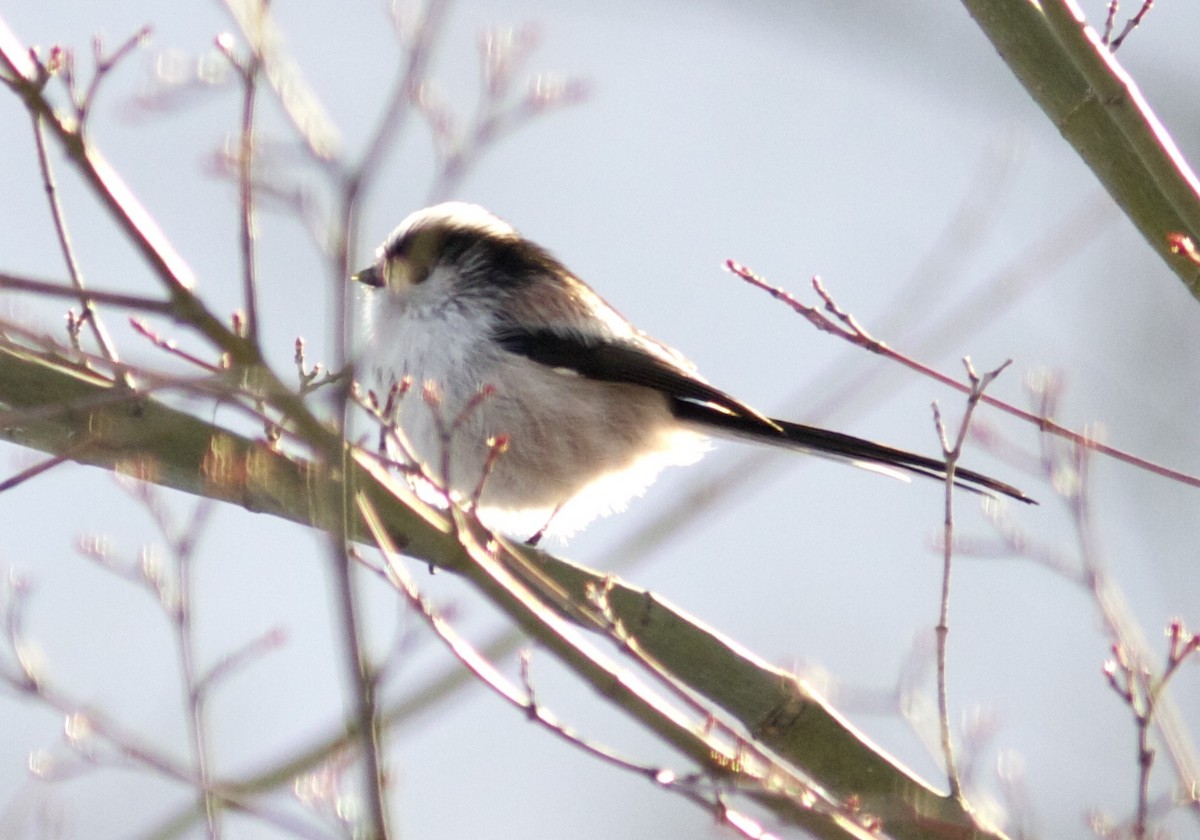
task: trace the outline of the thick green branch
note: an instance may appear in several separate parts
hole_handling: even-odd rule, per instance
[[[0,346],[0,402],[10,413],[0,413],[0,438],[88,464],[123,470],[159,484],[316,527],[330,527],[332,511],[322,502],[338,479],[327,470],[119,387],[99,376],[19,349]],[[606,593],[613,614],[642,651],[678,681],[734,718],[754,745],[768,749],[839,799],[855,798],[863,812],[880,817],[885,836],[915,840],[937,836],[981,840],[1002,836],[979,825],[973,815],[923,784],[867,740],[790,673],[771,666],[647,592],[617,582]],[[351,461],[356,492],[367,493],[392,538],[414,557],[466,576],[506,610],[529,633],[584,672],[602,693],[615,694],[617,704],[704,766],[714,760],[704,736],[627,694],[622,678],[581,660],[568,641],[546,624],[546,616],[516,595],[513,584],[490,572],[462,546],[441,515],[418,503],[404,484],[366,457]],[[604,576],[540,552],[525,552],[529,567],[548,578],[573,604],[589,604],[589,591],[608,585]],[[844,838],[858,834],[841,819],[799,809],[764,792],[768,807],[782,808],[778,815],[823,837]],[[353,521],[352,537],[369,541],[361,523]],[[725,776],[729,769],[710,765],[710,772]]]
[[[1168,235],[1181,233],[1196,238],[1200,232],[1200,187],[1190,168],[1133,81],[1089,27],[1073,0],[962,0],[966,7],[1019,81],[1090,168],[1157,253],[1184,282],[1195,297],[1200,297],[1200,266],[1170,249]]]

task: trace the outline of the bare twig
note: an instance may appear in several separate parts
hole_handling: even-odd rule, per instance
[[[447,0],[426,0],[417,20],[408,30],[411,34],[406,40],[403,61],[384,109],[357,164],[348,175],[345,186],[345,204],[349,207],[362,200],[371,177],[384,163],[386,154],[395,146],[395,140],[404,130],[414,99],[424,82],[433,51],[439,40],[449,7]]]
[[[1200,635],[1189,633],[1181,620],[1174,620],[1167,626],[1168,648],[1166,662],[1161,673],[1156,677],[1147,666],[1130,657],[1120,642],[1112,645],[1112,658],[1105,662],[1103,672],[1110,686],[1126,704],[1133,715],[1137,734],[1137,754],[1138,776],[1135,811],[1131,831],[1134,840],[1143,840],[1148,836],[1150,808],[1149,787],[1155,752],[1151,744],[1151,735],[1160,696],[1183,662],[1200,650]]]
[[[248,58],[243,61],[236,56],[232,43],[226,37],[218,37],[217,46],[238,74],[242,88],[242,102],[237,163],[237,180],[239,199],[239,242],[242,265],[243,299],[246,313],[244,334],[256,346],[259,341],[259,319],[258,315],[255,250],[254,188],[255,184],[253,169],[255,150],[254,121],[255,101],[262,62],[258,52],[252,49]],[[266,2],[254,2],[259,19],[253,25],[254,32],[261,32],[264,24],[261,19],[266,17]]]
[[[395,82],[386,100],[386,106],[357,162],[353,166],[339,168],[340,225],[331,237],[332,247],[330,269],[337,293],[334,299],[333,323],[338,340],[335,347],[334,366],[340,370],[348,367],[348,349],[352,330],[345,279],[353,272],[352,259],[357,258],[359,221],[362,206],[377,173],[405,127],[410,113],[414,92],[420,88],[447,15],[449,4],[446,0],[426,0],[411,31]]]
[[[37,73],[43,83],[53,76],[61,78],[74,112],[73,116],[80,132],[86,132],[90,114],[97,98],[100,84],[125,57],[147,40],[150,34],[150,27],[143,27],[131,36],[111,53],[106,55],[102,39],[98,35],[92,39],[92,55],[93,63],[92,76],[86,87],[82,89],[75,71],[75,58],[73,50],[56,45],[50,49],[47,62],[43,65],[37,55],[31,53],[31,59],[37,66]]]
[[[473,508],[478,508],[487,482],[497,462],[506,452],[510,443],[509,435],[502,434],[488,438],[487,444],[488,451],[481,474],[474,490],[470,497],[470,503]]]
[[[376,446],[376,456],[389,467],[407,473],[424,475],[424,471],[400,424],[403,398],[412,387],[411,377],[404,376],[399,382],[393,382],[383,400],[373,391],[361,392],[356,383],[352,384],[351,399],[368,413],[379,423],[379,433]],[[437,486],[432,478],[428,478],[430,485]]]
[[[209,837],[214,839],[220,836],[218,801],[208,792],[211,782],[210,753],[206,713],[209,683],[202,682],[197,668],[192,616],[192,562],[195,544],[195,535],[207,519],[207,515],[212,509],[212,503],[206,499],[199,506],[188,533],[175,541],[172,547],[176,565],[177,596],[172,617],[175,630],[179,658],[187,694],[188,726],[192,747],[195,770],[204,791],[202,802]]]
[[[252,61],[262,69],[269,86],[279,100],[279,104],[312,156],[321,163],[336,159],[342,141],[335,125],[310,85],[306,81],[298,64],[285,47],[283,36],[269,14],[267,0],[225,0],[224,5],[244,36],[253,54]]]
[[[110,337],[96,309],[95,300],[86,294],[82,271],[79,266],[66,224],[65,213],[60,201],[55,177],[47,153],[41,118],[35,114],[31,115],[38,162],[57,237],[72,285],[78,290],[82,313],[81,320],[89,322],[99,350],[108,361],[114,364],[118,364],[118,355]],[[126,385],[130,384],[127,373],[122,373],[122,379]]]
[[[102,39],[98,36],[93,39],[93,51],[94,71],[93,76],[82,98],[77,100],[77,114],[81,129],[85,126],[87,119],[96,100],[100,84],[119,63],[149,38],[151,31],[150,27],[146,26],[137,31],[111,53],[105,54]]]
[[[357,165],[335,167],[339,193],[338,224],[331,238],[330,271],[335,293],[333,302],[334,368],[348,369],[348,351],[352,331],[345,278],[352,272],[351,259],[357,256],[357,238],[362,201],[397,134],[401,131],[410,108],[412,91],[419,86],[445,17],[447,2],[431,0],[422,9],[420,20],[385,109]],[[363,747],[369,812],[373,829],[381,839],[386,836],[383,769],[378,750],[379,721],[375,698],[375,678],[363,657],[357,622],[352,570],[346,547],[351,515],[351,502],[344,491],[340,498],[327,500],[339,511],[338,526],[331,534],[330,552],[334,570],[337,602],[342,615],[344,645],[351,670],[350,684],[354,692],[355,713]],[[337,394],[337,437],[345,439],[350,390],[348,382]],[[335,458],[330,450],[329,465],[339,467],[342,475],[349,471],[347,448],[341,445]]]
[[[307,363],[305,348],[305,340],[301,337],[297,337],[294,344],[294,353],[293,358],[296,366],[299,383],[299,392],[301,396],[306,396],[319,389],[328,385],[343,381],[348,375],[350,371],[345,370],[333,372],[326,372],[320,363],[316,363],[310,368]]]
[[[505,28],[486,31],[480,41],[481,93],[470,128],[462,134],[455,129],[455,120],[449,109],[440,103],[427,85],[417,91],[414,102],[431,127],[440,164],[440,170],[429,192],[431,203],[451,196],[466,173],[482,154],[498,140],[538,116],[582,101],[587,96],[587,86],[576,79],[564,80],[542,75],[533,78],[523,96],[513,98],[512,89],[514,77],[520,73],[538,43],[537,30],[529,26],[518,29]]]
[[[1063,576],[1087,592],[1096,609],[1113,651],[1119,649],[1132,674],[1149,674],[1150,655],[1140,629],[1121,591],[1111,578],[1101,555],[1094,529],[1089,477],[1090,471],[1090,449],[1080,445],[1060,446],[1055,438],[1042,438],[1041,469],[1067,507],[1074,527],[1077,544],[1074,563],[1047,548],[1039,546],[1010,522],[999,520],[993,522],[1011,553],[1031,560]],[[1156,729],[1178,777],[1183,803],[1195,813],[1200,812],[1200,781],[1191,740],[1164,683],[1156,698],[1154,715],[1145,722]],[[1034,393],[1037,412],[1048,415],[1058,412],[1062,386],[1057,380],[1047,377],[1040,381]]]
[[[1116,52],[1127,38],[1141,23],[1154,5],[1154,0],[1144,0],[1138,12],[1127,21],[1120,34],[1109,41],[1115,16],[1119,6],[1119,0],[1111,0],[1106,18],[1104,35],[1102,41],[1112,52]]]
[[[477,481],[478,490],[472,498],[458,499],[452,492],[451,466],[455,447],[462,445],[477,445],[481,442],[455,440],[462,427],[495,393],[494,385],[482,385],[451,418],[447,419],[442,391],[437,383],[427,380],[420,391],[423,404],[419,409],[430,411],[438,436],[438,476],[431,476],[422,470],[422,476],[443,498],[446,505],[476,501],[497,459],[507,447],[507,438],[483,442],[489,449],[479,476],[469,477]],[[422,462],[411,448],[398,424],[389,421],[390,440],[400,445],[400,453],[418,465]],[[401,396],[409,389],[401,383],[401,390],[389,393],[387,413],[381,416],[395,416],[391,413],[400,411],[400,406],[391,407],[392,396]]]
[[[272,651],[281,647],[287,639],[287,632],[282,628],[277,627],[268,630],[247,642],[241,647],[222,657],[207,670],[199,674],[195,684],[195,690],[199,693],[206,693],[222,680]]]
[[[0,69],[6,76],[5,83],[19,95],[32,118],[38,119],[61,144],[67,157],[122,231],[149,265],[172,299],[174,315],[188,323],[240,363],[254,365],[261,364],[261,355],[253,345],[232,331],[205,307],[192,291],[194,280],[192,271],[167,239],[155,221],[116,172],[86,138],[81,121],[59,113],[45,95],[44,86],[50,72],[31,52],[23,47],[0,20]]]
[[[1119,11],[1120,0],[1109,0],[1101,42],[1107,45],[1109,45],[1114,26],[1116,17]]]
[[[214,374],[223,372],[225,368],[220,364],[207,361],[189,352],[179,348],[175,340],[166,338],[153,330],[142,320],[138,318],[130,318],[129,322],[131,327],[146,338],[158,348],[198,368]]]
[[[964,358],[963,362],[969,382],[969,394],[963,417],[953,444],[949,440],[937,401],[932,404],[934,419],[946,466],[943,544],[943,567],[938,621],[936,627],[937,696],[941,745],[951,796],[960,800],[964,798],[952,740],[948,699],[947,660],[947,646],[953,548],[954,520],[953,516],[954,476],[974,411],[988,386],[1012,361],[1006,361],[997,368],[982,375],[977,374],[969,358]],[[861,335],[861,330],[850,321],[843,318],[844,323],[851,325]],[[841,313],[835,309],[835,314],[842,318]]]
[[[831,320],[814,307],[803,304],[783,289],[773,286],[750,269],[732,260],[726,260],[727,270],[786,304],[817,328],[899,363],[946,386],[969,396],[970,388],[955,379],[895,350],[860,328],[854,320],[839,309],[818,278],[813,278],[812,285],[841,324]],[[1200,488],[1200,477],[1164,466],[1103,443],[1059,424],[1049,418],[1016,407],[1000,399],[984,394],[979,401],[1035,426],[1040,430],[1151,473],[1193,487]]]
[[[447,6],[444,0],[429,0],[422,8],[406,42],[406,55],[382,115],[358,163],[348,169],[340,168],[336,170],[340,177],[340,216],[342,221],[332,238],[331,270],[338,291],[333,305],[335,332],[340,338],[335,349],[334,366],[339,369],[347,368],[348,338],[351,332],[347,294],[343,280],[351,272],[351,257],[355,256],[359,214],[362,202],[396,137],[404,128],[415,98],[425,81],[428,63],[445,19]],[[350,580],[340,558],[335,558],[339,587],[349,587]],[[340,397],[339,428],[344,429],[349,388]],[[339,599],[344,608],[352,607],[353,595],[344,591]],[[348,504],[342,499],[343,522],[348,520]],[[365,711],[368,705],[360,699],[359,708]],[[365,718],[359,722],[365,726]]]
[[[362,643],[361,618],[354,585],[352,559],[348,553],[347,528],[340,533],[330,533],[330,548],[335,564],[335,592],[341,621],[352,695],[354,718],[362,754],[364,781],[362,792],[367,808],[366,823],[372,840],[387,840],[389,834],[386,799],[387,783],[382,755],[382,729],[377,698],[378,683],[375,670],[368,659]]]
[[[172,302],[135,295],[86,289],[86,299],[93,303],[106,303],[114,306],[151,313],[175,316],[178,311]],[[0,272],[0,289],[9,289],[33,293],[41,296],[80,299],[80,289],[67,287],[57,283]]]
[[[35,464],[0,482],[0,493],[14,488],[25,482],[42,474],[57,466],[70,461],[75,451],[67,451],[42,460]],[[75,445],[71,450],[82,450],[93,443],[89,440],[85,440]]]
[[[537,701],[530,676],[528,652],[522,654],[520,671],[524,690],[519,689],[475,648],[455,631],[453,627],[420,592],[397,551],[372,504],[363,495],[357,498],[358,508],[384,558],[383,570],[389,581],[450,651],[473,675],[500,697],[520,710],[526,717],[576,746],[605,761],[653,780],[662,772],[661,768],[638,765],[588,741],[568,728]]]
[[[171,552],[175,561],[176,597],[169,613],[175,630],[177,649],[186,692],[189,734],[192,747],[194,767],[203,791],[202,802],[209,837],[214,840],[220,836],[219,804],[209,791],[211,780],[210,752],[206,710],[211,682],[202,680],[196,662],[196,648],[193,629],[192,568],[197,539],[214,507],[212,500],[202,500],[198,505],[185,531],[178,534],[165,517],[156,514],[160,529],[169,540]]]
[[[727,807],[719,791],[704,792],[704,788],[712,788],[702,777],[690,776],[681,777],[667,768],[637,763],[585,737],[568,726],[538,701],[531,674],[531,657],[528,650],[520,655],[520,688],[507,678],[484,656],[454,630],[421,593],[407,570],[372,504],[364,495],[357,498],[359,511],[384,558],[384,572],[389,580],[456,658],[481,682],[499,697],[522,712],[526,718],[570,745],[603,762],[646,779],[657,786],[682,795],[705,808],[744,837],[766,839],[770,837],[754,820]]]
[[[23,621],[24,605],[29,593],[29,583],[10,570],[6,591],[0,605],[0,624],[6,645],[12,653],[18,668],[17,674],[0,667],[0,680],[14,690],[37,699],[40,703],[64,717],[69,746],[86,762],[149,770],[158,776],[187,785],[216,800],[222,805],[297,836],[319,840],[331,840],[327,836],[291,815],[214,785],[205,785],[195,772],[162,752],[98,710],[92,709],[58,689],[47,679],[38,662],[33,643],[27,638]],[[45,757],[31,761],[34,772],[47,778],[55,778],[53,761]],[[103,753],[96,748],[101,744],[113,752]]]
[[[206,714],[208,690],[214,682],[202,676],[196,663],[196,646],[193,629],[192,568],[198,542],[216,506],[210,499],[200,499],[184,528],[177,526],[156,486],[144,481],[119,477],[119,482],[146,510],[165,544],[175,567],[169,577],[164,575],[152,549],[143,549],[141,561],[132,568],[123,569],[111,561],[106,552],[85,544],[81,546],[87,556],[124,578],[148,589],[171,624],[184,687],[184,696],[192,754],[193,771],[198,781],[199,804],[205,819],[207,837],[213,840],[221,836],[219,816],[221,803],[214,792]]]
[[[389,833],[386,796],[387,786],[381,743],[383,731],[378,706],[378,671],[369,659],[363,642],[361,616],[354,576],[354,562],[350,549],[352,507],[348,489],[342,486],[329,488],[320,501],[334,513],[332,526],[327,531],[327,543],[334,581],[334,601],[337,608],[355,732],[362,755],[361,795],[366,801],[366,814],[361,828],[369,833],[370,840],[387,840]],[[348,448],[343,443],[336,452],[328,452],[326,467],[335,469],[341,475],[349,475],[351,463]],[[348,391],[342,393],[338,437],[344,441]]]

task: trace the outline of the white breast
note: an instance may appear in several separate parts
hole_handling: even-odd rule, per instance
[[[480,515],[487,524],[520,537],[528,537],[552,519],[551,532],[569,534],[597,516],[622,508],[629,499],[641,493],[665,466],[694,462],[706,448],[702,437],[677,426],[662,395],[642,387],[596,382],[567,371],[555,371],[493,345],[475,313],[466,313],[453,297],[428,284],[446,282],[437,272],[402,297],[386,290],[374,290],[365,307],[367,340],[359,376],[382,393],[405,376],[413,383],[401,406],[401,426],[415,454],[430,475],[447,484],[460,501],[470,499],[483,480]],[[484,478],[490,440],[506,435],[510,446]],[[437,405],[429,405],[422,395],[427,386],[441,395]],[[476,396],[485,385],[495,390],[484,400]]]

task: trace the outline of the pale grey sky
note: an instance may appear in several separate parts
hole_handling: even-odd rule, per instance
[[[1200,312],[1016,83],[959,3],[572,3],[463,1],[455,6],[434,70],[447,101],[467,116],[473,106],[477,34],[488,25],[536,23],[543,42],[527,67],[587,80],[589,101],[538,120],[490,149],[454,194],[486,205],[552,250],[632,321],[685,352],[711,381],[782,417],[810,418],[907,448],[936,452],[929,402],[958,417],[956,395],[823,335],[720,268],[733,257],[808,300],[812,274],[879,337],[953,373],[966,353],[982,368],[1014,359],[993,393],[1023,405],[1025,378],[1047,369],[1064,377],[1063,422],[1100,429],[1116,445],[1196,474],[1200,465]],[[888,688],[936,616],[939,561],[929,544],[940,523],[941,489],[784,456],[626,574],[779,665],[820,664],[841,687]],[[1086,810],[1125,814],[1134,797],[1133,723],[1099,673],[1108,648],[1084,594],[1027,561],[961,562],[953,601],[952,700],[958,716],[994,715],[997,731],[980,759],[981,783],[994,793],[997,755],[1019,756],[1044,837],[1086,837]],[[0,567],[21,569],[34,583],[28,625],[55,680],[157,744],[182,753],[186,735],[169,631],[147,598],[76,556],[80,536],[109,534],[120,558],[157,539],[151,523],[105,473],[71,467],[0,496]],[[394,815],[402,837],[722,836],[703,813],[639,780],[596,765],[474,689],[452,707],[393,737]],[[321,539],[265,518],[222,508],[202,543],[196,606],[202,653],[209,662],[273,626],[287,630],[287,645],[229,681],[211,708],[217,768],[248,771],[327,730],[342,703]],[[95,117],[94,139],[175,241],[218,310],[239,305],[233,189],[207,174],[209,158],[236,126],[236,95],[215,93],[178,112],[128,118],[128,103],[161,51],[204,52],[228,23],[217,4],[76,2],[19,1],[0,12],[24,43],[70,43],[84,56],[96,31],[114,43],[146,22],[155,28],[151,43],[110,79]],[[1199,493],[1098,458],[1094,499],[1099,545],[1153,644],[1175,614],[1200,623],[1195,547],[1200,541]],[[48,786],[28,782],[28,752],[59,748],[60,718],[14,697],[0,696],[0,829],[39,811],[61,816],[64,837],[125,837],[155,825],[185,799],[180,789],[133,773],[96,772]],[[381,2],[274,4],[289,45],[352,150],[360,148],[391,82],[394,43]],[[274,214],[261,222],[264,335],[281,367],[302,333],[314,359],[328,355],[328,278],[301,225]],[[1120,53],[1186,152],[1200,153],[1195,46],[1200,14],[1192,4],[1161,4]],[[63,276],[37,180],[27,119],[12,96],[0,96],[0,191],[11,203],[0,237],[0,268],[45,277]],[[724,443],[698,466],[669,473],[626,513],[598,523],[562,550],[569,557],[604,568],[618,545],[749,451]],[[150,280],[103,216],[60,164],[69,217],[88,276],[99,286],[147,290]],[[574,726],[639,758],[684,767],[536,653],[535,668],[545,701]],[[428,131],[413,121],[367,208],[362,257],[430,191]],[[1039,544],[1072,556],[1071,524],[1049,485],[974,447],[967,463],[1025,487],[1044,504],[1011,514]],[[856,711],[847,714],[893,754],[935,783],[939,770],[903,722]],[[459,582],[444,575],[421,581],[480,639],[499,623]],[[400,697],[440,655],[413,619],[400,618],[415,646],[392,691]],[[61,312],[3,295],[0,308],[57,330]],[[1037,448],[1035,431],[991,411],[979,417],[1027,450]],[[382,590],[371,597],[380,643],[390,638],[397,608]],[[926,335],[943,315],[982,300],[982,311],[948,334]],[[1178,695],[1183,719],[1200,726],[1195,674],[1184,674]],[[987,523],[963,497],[963,532],[988,537]],[[29,463],[26,452],[1,447],[0,477]],[[233,819],[238,838],[280,837],[253,820]],[[1022,290],[1011,300],[987,297],[1005,275]],[[865,385],[827,405],[839,386],[872,372]],[[1174,821],[1176,837],[1200,837],[1195,821]],[[122,333],[132,356],[155,356]],[[180,497],[170,507],[184,517],[194,503]]]

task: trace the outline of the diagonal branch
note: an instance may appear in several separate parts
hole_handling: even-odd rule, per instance
[[[839,308],[818,278],[813,278],[812,285],[836,320],[829,318],[815,307],[804,304],[784,289],[771,285],[757,273],[733,260],[726,260],[726,267],[730,272],[787,305],[819,329],[905,366],[965,395],[971,395],[970,387],[954,378],[896,350],[867,332],[850,315]],[[1042,431],[1152,473],[1200,489],[1200,476],[1183,472],[1132,454],[1065,427],[1048,417],[1025,410],[985,393],[980,398],[981,402],[1034,425]]]
[[[537,551],[500,565],[481,544],[465,550],[444,515],[422,504],[403,481],[363,453],[350,460],[353,494],[363,494],[379,515],[390,539],[407,554],[467,577],[524,629],[578,672],[590,675],[597,690],[688,756],[756,798],[785,822],[803,825],[819,837],[863,836],[846,824],[847,816],[804,810],[789,794],[781,797],[762,788],[762,780],[733,771],[737,764],[713,766],[713,745],[697,739],[697,728],[674,716],[661,717],[658,704],[625,695],[623,671],[612,671],[573,646],[577,631],[563,635],[558,609],[530,592],[531,581],[549,577],[565,604],[588,605],[602,591],[606,608],[641,652],[688,690],[723,710],[744,733],[741,749],[776,756],[771,765],[797,769],[837,801],[855,801],[863,812],[881,819],[884,835],[905,840],[922,840],[930,835],[987,840],[1003,837],[954,800],[938,794],[888,757],[790,673],[771,666],[651,594]],[[137,394],[104,402],[114,386],[101,377],[0,345],[0,400],[30,418],[45,405],[57,409],[40,420],[10,428],[0,413],[0,429],[8,441],[59,454],[91,429],[95,443],[70,455],[78,462],[135,472],[145,480],[325,529],[333,528],[341,513],[321,501],[345,492],[327,468],[295,458]],[[360,517],[348,521],[350,539],[371,541]],[[532,575],[513,576],[518,567]]]
[[[178,321],[182,318],[173,302],[136,295],[92,289],[87,289],[85,295],[89,301],[150,313],[172,316]],[[33,293],[45,297],[55,297],[71,299],[78,299],[81,293],[79,289],[64,286],[58,283],[0,272],[0,289],[9,289]]]
[[[43,92],[48,71],[35,63],[32,53],[22,46],[4,21],[0,18],[0,69],[6,73],[5,83],[19,95],[33,119],[40,121],[60,143],[66,156],[168,292],[180,318],[223,349],[241,364],[259,364],[262,355],[254,345],[238,336],[204,306],[192,291],[194,276],[192,270],[171,244],[157,223],[99,151],[86,141],[80,124],[57,113]]]
[[[1090,26],[1074,0],[963,0],[964,5],[1019,81],[1082,158],[1165,263],[1179,276],[1194,296],[1200,297],[1200,268],[1172,250],[1170,243],[1173,234],[1200,234],[1200,184],[1173,140],[1142,95],[1136,84]]]

